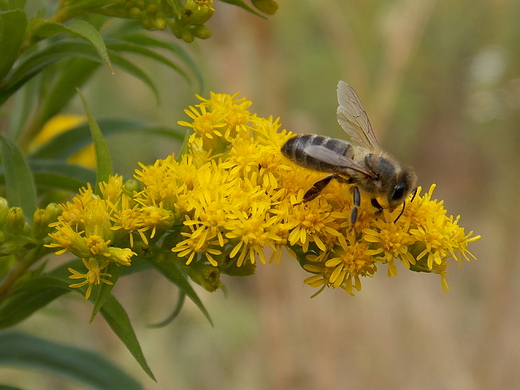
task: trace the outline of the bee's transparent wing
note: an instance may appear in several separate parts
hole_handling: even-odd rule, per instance
[[[380,149],[379,145],[371,125],[368,117],[359,97],[349,84],[340,80],[337,89],[338,100],[339,106],[337,110],[337,118],[339,123],[351,138],[352,141],[358,145],[368,149]]]
[[[305,149],[305,153],[309,156],[315,159],[324,163],[332,165],[339,168],[347,168],[361,173],[369,177],[374,177],[373,173],[368,171],[364,167],[357,163],[353,160],[341,154],[335,152],[323,146],[317,145],[311,145]]]

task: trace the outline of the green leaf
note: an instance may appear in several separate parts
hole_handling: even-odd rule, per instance
[[[85,147],[92,143],[88,125],[84,124],[57,135],[31,154],[30,158],[41,159],[53,158],[60,159],[65,159],[81,150]],[[187,131],[181,128],[173,128],[154,125],[141,121],[132,119],[124,119],[108,118],[98,120],[99,126],[105,138],[116,134],[120,134],[128,132],[151,133],[167,136],[182,142]]]
[[[103,271],[111,275],[110,280],[113,284],[112,285],[104,283],[101,283],[100,287],[96,296],[90,320],[91,323],[97,314],[105,303],[111,296],[111,292],[113,288],[120,276],[123,268],[123,266],[113,263],[109,263],[108,267]]]
[[[115,297],[111,295],[104,303],[99,311],[107,323],[118,337],[125,345],[130,352],[148,375],[155,381],[154,375],[149,367],[143,354],[134,331],[132,327],[127,313]],[[69,280],[67,275],[71,275],[67,268],[80,269],[83,267],[81,260],[77,259],[65,264],[61,265],[50,272],[49,275],[65,282]],[[86,290],[86,286],[73,289],[84,294]],[[90,300],[94,300],[91,296]]]
[[[9,123],[9,127],[8,134],[10,139],[17,141],[21,138],[27,122],[31,115],[32,111],[36,105],[37,93],[38,89],[36,83],[27,83],[24,87],[20,89],[19,93],[17,94]]]
[[[28,163],[34,175],[34,180],[37,187],[45,189],[61,189],[76,192],[79,188],[84,187],[88,183],[95,185],[96,176],[94,171],[78,165],[66,163],[62,160],[54,159],[29,159]]]
[[[8,98],[34,76],[53,63],[67,57],[79,57],[101,62],[101,60],[91,45],[80,39],[67,39],[53,42],[41,50],[32,53],[25,56],[19,60],[19,65],[11,71],[6,78],[5,83],[0,89],[0,105],[4,103]]]
[[[94,171],[75,164],[69,164],[62,160],[45,160],[28,160],[28,164],[32,172],[35,185],[38,191],[53,190],[62,190],[77,193],[79,189],[89,183],[94,186],[96,182],[96,175]],[[3,170],[0,170],[0,185],[5,185],[5,176]]]
[[[89,23],[83,20],[75,20],[66,25],[55,22],[44,21],[38,24],[34,29],[33,34],[38,37],[45,38],[61,33],[68,33],[78,37],[90,43],[94,48],[102,60],[108,67],[111,73],[114,73],[106,47],[102,37],[98,31]]]
[[[122,69],[129,74],[135,77],[145,83],[150,89],[153,93],[157,101],[159,101],[159,95],[157,89],[152,81],[144,71],[143,71],[132,62],[126,59],[114,51],[113,50],[109,50],[110,55],[112,59],[113,63]]]
[[[27,56],[23,58],[18,66],[10,72],[6,79],[5,84],[0,89],[0,105],[3,103],[29,80],[48,66],[53,63],[67,57],[78,57],[98,62],[102,61],[93,48],[92,45],[80,39],[66,39],[54,42],[43,49]],[[131,62],[127,60],[116,52],[109,51],[112,63],[128,73],[144,82],[152,91],[158,100],[158,93],[157,89],[152,81],[145,72]]]
[[[213,322],[207,310],[184,274],[174,262],[170,260],[157,260],[157,257],[144,259],[147,261],[167,279],[174,284],[184,293],[190,298],[204,315],[211,325],[213,326]]]
[[[62,12],[69,15],[82,14],[86,11],[92,10],[94,8],[100,8],[107,5],[107,0],[76,0],[74,1],[66,2],[63,8],[62,7]]]
[[[60,344],[18,332],[0,333],[0,364],[5,365],[37,368],[46,371],[51,371],[92,387],[96,389],[114,389],[139,390],[144,389],[138,382],[112,363],[97,354],[74,347]]]
[[[150,368],[147,363],[142,351],[127,314],[124,309],[114,296],[111,296],[104,304],[99,311],[109,326],[124,344],[150,378],[156,381],[154,376]]]
[[[52,84],[46,87],[44,98],[40,99],[40,105],[31,126],[40,129],[51,118],[58,113],[62,111],[65,106],[69,103],[72,97],[76,95],[76,89],[82,86],[100,66],[99,62],[79,57],[81,58],[72,58],[67,61],[63,61],[55,71],[54,75],[56,79]]]
[[[32,174],[29,169],[24,157],[15,143],[8,139],[0,135],[1,148],[0,148],[5,175],[7,198],[10,207],[17,206],[22,208],[26,217],[31,217],[36,209],[36,192]]]
[[[13,326],[29,317],[35,312],[62,295],[71,291],[67,283],[55,278],[44,275],[40,275],[30,279],[20,286],[18,286],[16,291],[2,302],[0,306],[0,329],[2,329]]]
[[[172,69],[176,71],[182,76],[190,83],[190,79],[186,73],[174,63],[167,58],[149,49],[145,46],[123,41],[107,41],[107,47],[111,50],[119,52],[129,52],[142,55],[162,63],[166,65]]]
[[[240,0],[219,0],[225,3],[231,4],[239,7],[257,16],[267,19],[267,17],[257,12],[252,8],[245,3],[244,1]]]
[[[21,388],[17,387],[10,386],[8,385],[4,385],[0,384],[0,390],[22,390]]]
[[[128,33],[120,36],[119,38],[132,43],[148,47],[155,47],[167,50],[181,59],[195,75],[199,84],[201,90],[203,87],[203,77],[202,73],[197,65],[184,49],[176,43],[171,41],[167,41],[163,39],[157,39],[153,37],[139,33],[133,34]]]
[[[103,182],[107,182],[109,177],[112,173],[112,164],[110,155],[102,134],[95,120],[91,114],[85,98],[78,89],[78,93],[82,102],[84,110],[87,116],[90,130],[95,150],[97,171],[96,180],[96,184]],[[96,185],[94,191],[96,194],[100,195],[99,185]]]
[[[26,4],[26,0],[5,0],[1,2],[7,7],[6,9],[10,10],[18,8],[19,9],[24,9]]]
[[[20,48],[23,42],[24,37],[27,24],[27,18],[24,11],[21,9],[15,9],[4,12],[0,12],[0,53],[2,53],[0,57],[0,81],[2,81],[9,72],[18,57]]]
[[[180,291],[174,311],[164,320],[159,323],[155,324],[149,325],[149,327],[154,328],[160,328],[165,326],[169,324],[177,317],[181,310],[184,304],[186,295],[183,291]]]

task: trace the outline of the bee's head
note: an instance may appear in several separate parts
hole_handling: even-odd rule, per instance
[[[417,177],[413,169],[408,167],[402,170],[397,175],[395,184],[391,190],[387,195],[387,199],[390,209],[394,209],[403,203],[408,195],[416,188]]]

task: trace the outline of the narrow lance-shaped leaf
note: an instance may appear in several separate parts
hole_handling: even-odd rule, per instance
[[[83,20],[75,20],[67,25],[55,22],[43,21],[35,27],[34,35],[45,38],[61,33],[68,33],[83,39],[91,44],[105,64],[109,67],[111,73],[114,73],[110,59],[103,39],[99,32],[89,23]]]
[[[159,62],[164,64],[174,70],[182,76],[190,84],[190,80],[187,74],[179,67],[174,63],[164,56],[155,52],[155,51],[149,49],[143,45],[140,45],[124,41],[108,41],[107,45],[109,49],[119,52],[129,52],[142,55]]]
[[[22,9],[15,9],[4,12],[0,12],[0,79],[1,82],[8,73],[18,57],[19,51],[22,44],[27,24],[27,19],[25,13]]]
[[[200,299],[186,277],[175,263],[171,261],[160,261],[155,257],[151,258],[146,258],[147,261],[164,276],[175,285],[190,298],[204,315],[213,327],[213,322],[208,312]]]
[[[114,389],[139,390],[144,389],[138,382],[112,363],[97,354],[74,347],[65,345],[17,332],[0,333],[0,364],[2,365],[38,368],[43,370],[57,373],[97,389]]]
[[[88,183],[95,186],[96,178],[95,172],[82,166],[68,163],[60,159],[29,159],[28,163],[34,175],[34,179],[35,183],[38,188],[59,189],[63,189],[69,191],[78,192],[79,188],[83,187]]]
[[[257,16],[264,18],[266,18],[265,16],[257,12],[243,1],[241,0],[219,0],[225,3],[231,4],[239,7]]]
[[[10,140],[0,135],[2,163],[3,163],[6,184],[7,198],[8,202],[11,207],[16,206],[21,207],[26,216],[32,216],[36,208],[36,192],[32,174],[30,171],[23,155],[16,144]]]
[[[70,101],[72,97],[76,95],[76,88],[80,88],[93,74],[100,67],[100,62],[95,61],[80,57],[76,57],[60,63],[55,70],[55,81],[50,85],[46,86],[44,99],[40,99],[38,109],[31,124],[33,128],[40,129],[48,120],[61,111]]]
[[[97,292],[90,320],[91,323],[97,314],[105,303],[111,296],[111,292],[121,274],[123,266],[113,263],[109,263],[108,267],[103,271],[111,275],[110,280],[112,284],[101,283]]]
[[[82,124],[55,136],[46,143],[42,145],[30,155],[31,158],[40,159],[47,159],[52,158],[61,159],[65,159],[81,150],[92,142],[88,126]],[[132,132],[163,135],[182,142],[187,131],[179,127],[165,127],[154,125],[134,119],[105,118],[97,121],[100,128],[105,138],[117,134]]]
[[[4,103],[7,99],[33,77],[51,64],[62,59],[67,57],[84,58],[88,60],[98,61],[102,61],[93,48],[91,44],[79,39],[68,39],[51,43],[43,49],[31,54],[20,60],[20,64],[10,72],[5,81],[5,85],[0,90],[0,105]],[[158,101],[158,92],[155,85],[146,73],[130,61],[124,58],[115,51],[110,51],[110,56],[114,65],[144,82],[152,91]]]
[[[0,105],[4,103],[7,99],[33,77],[51,64],[67,57],[84,58],[100,62],[102,61],[97,54],[92,45],[80,39],[68,39],[53,42],[44,48],[26,55],[19,59],[19,63],[8,75],[5,80],[5,85],[0,90]]]
[[[203,75],[196,63],[183,48],[174,42],[161,39],[157,39],[151,36],[139,33],[127,33],[120,36],[119,38],[138,45],[149,47],[157,47],[166,50],[180,58],[195,75],[202,91],[203,85]]]
[[[156,379],[147,363],[127,314],[124,309],[114,296],[110,295],[103,305],[100,309],[100,313],[119,339],[122,341],[129,351],[147,374],[154,380]],[[79,269],[83,266],[81,260],[77,259],[56,268],[48,274],[65,282],[70,283],[68,268]],[[87,286],[72,289],[84,295],[87,289]],[[92,296],[89,300],[93,301]]]
[[[160,328],[165,326],[169,324],[177,317],[181,310],[184,304],[186,295],[182,290],[180,290],[176,305],[173,312],[164,320],[160,322],[155,324],[149,325],[149,327],[154,328]]]
[[[19,289],[13,293],[0,304],[0,329],[4,329],[15,325],[29,317],[34,313],[54,300],[62,295],[71,291],[66,282],[50,276],[44,275],[39,275],[30,279],[17,288]]]
[[[100,309],[100,312],[109,326],[125,345],[150,378],[155,381],[155,378],[150,368],[147,363],[131,324],[128,316],[122,305],[118,302],[114,296],[111,296]]]
[[[123,57],[113,50],[109,50],[110,55],[114,64],[129,74],[134,76],[146,84],[150,88],[154,95],[157,101],[159,101],[159,94],[157,89],[155,85],[148,75],[133,63]]]
[[[87,103],[84,97],[78,89],[78,93],[81,99],[88,121],[95,149],[97,170],[97,175],[96,180],[98,185],[101,182],[107,182],[112,172],[112,164],[110,155],[107,147],[105,143],[101,132],[95,120],[91,114]],[[97,184],[95,188],[95,193],[99,195],[100,193],[99,187]]]
[[[27,161],[30,169],[33,173],[34,182],[37,189],[59,190],[63,190],[77,193],[80,188],[86,186],[87,183],[91,183],[91,185],[95,185],[96,181],[96,176],[95,172],[79,165],[71,164],[58,159],[49,159],[33,160],[31,159]],[[0,185],[5,185],[5,178],[3,170],[0,170]]]

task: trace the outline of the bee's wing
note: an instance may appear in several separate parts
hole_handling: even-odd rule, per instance
[[[317,145],[311,145],[305,149],[305,153],[309,156],[321,162],[332,165],[336,167],[352,169],[353,170],[361,173],[369,177],[374,177],[374,174],[350,158],[343,155],[330,150],[323,146]]]
[[[371,125],[368,117],[359,97],[349,84],[340,80],[337,89],[338,101],[339,105],[337,111],[337,118],[339,123],[351,138],[353,142],[360,146],[370,149],[380,149],[379,145]]]

